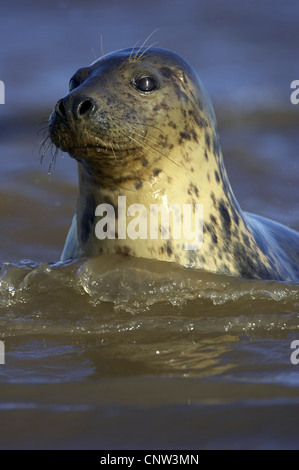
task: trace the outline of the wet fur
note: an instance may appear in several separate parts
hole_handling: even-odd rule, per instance
[[[190,65],[174,53],[163,49],[142,47],[137,50],[127,49],[110,54],[77,71],[73,78],[78,84],[63,100],[50,117],[49,132],[53,144],[69,154],[78,161],[79,175],[79,192],[76,214],[62,256],[62,260],[101,253],[121,253],[173,262],[188,266],[194,266],[215,272],[255,279],[299,280],[299,234],[279,224],[260,217],[242,212],[232,190],[224,167],[216,120],[211,102],[201,83]],[[108,201],[117,208],[117,195],[126,195],[128,205],[138,202],[149,208],[150,204],[204,204],[204,245],[198,251],[188,251],[183,248],[185,240],[165,239],[151,240],[98,240],[95,235],[95,206]],[[159,89],[142,96],[132,85],[135,76],[152,73],[159,83]],[[76,120],[72,111],[85,96],[97,104],[91,115]]]

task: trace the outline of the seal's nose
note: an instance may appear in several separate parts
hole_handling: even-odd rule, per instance
[[[55,108],[55,112],[62,118],[66,120],[71,114],[76,120],[83,119],[90,116],[96,109],[96,105],[93,99],[89,97],[85,97],[79,96],[75,97],[68,95],[58,101]]]

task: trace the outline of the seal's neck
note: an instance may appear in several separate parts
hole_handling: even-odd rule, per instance
[[[189,153],[193,158],[183,160],[178,156],[182,154],[182,148],[177,156],[172,156],[172,161],[163,158],[156,167],[144,172],[144,178],[137,177],[114,185],[103,185],[100,180],[96,179],[79,164],[79,193],[77,211],[77,223],[78,253],[82,256],[89,256],[101,253],[122,253],[142,257],[177,262],[184,265],[194,265],[212,271],[235,274],[232,261],[234,245],[240,234],[250,236],[242,213],[231,189],[222,160],[221,151],[219,147],[216,154],[212,150],[196,156],[195,150]],[[173,226],[167,231],[161,215],[164,209],[168,210],[177,205],[180,207],[177,212],[173,211],[171,220],[183,218],[183,205],[189,206],[196,241],[201,241],[199,232],[194,229],[196,222],[199,228],[200,220],[195,218],[202,216],[202,224],[203,242],[193,249],[185,249],[190,240],[181,226],[181,238],[177,238]],[[150,225],[150,214],[153,206],[159,210],[156,232]],[[112,222],[107,225],[99,223],[108,214],[107,209],[108,205],[111,210]],[[202,207],[202,212],[196,212],[196,207]],[[126,217],[126,229],[124,229],[124,213]],[[102,240],[98,237],[101,228]],[[227,265],[224,258],[231,260]]]

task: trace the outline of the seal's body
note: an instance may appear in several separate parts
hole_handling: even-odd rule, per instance
[[[50,136],[53,143],[78,161],[79,173],[79,193],[76,213],[62,255],[62,260],[104,253],[122,253],[140,257],[176,262],[183,265],[194,266],[215,272],[256,279],[299,280],[299,234],[275,222],[241,211],[232,191],[224,166],[213,108],[208,96],[190,65],[171,51],[157,48],[141,49],[136,55],[131,48],[106,55],[86,68],[79,69],[70,82],[70,93],[58,102],[50,118]],[[159,226],[159,236],[152,238],[148,227],[145,239],[133,239],[115,234],[115,239],[98,239],[96,235],[96,209],[98,205],[109,204],[114,208],[117,220],[119,196],[125,196],[127,205],[140,204],[149,211],[151,206],[157,204],[169,209],[173,205],[188,205],[194,209],[200,204],[203,209],[203,242],[199,249],[187,251],[184,234],[178,239],[170,229],[167,239],[162,238],[166,230],[162,221]]]

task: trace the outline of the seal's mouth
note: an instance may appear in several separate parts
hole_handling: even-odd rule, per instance
[[[86,159],[90,156],[106,156],[115,160],[122,159],[127,156],[134,153],[139,150],[137,147],[131,147],[116,145],[111,144],[106,146],[98,144],[88,144],[86,145],[79,145],[73,146],[63,151],[69,152],[67,153],[74,158]]]
[[[78,152],[93,151],[99,153],[104,153],[106,154],[111,153],[112,149],[107,146],[107,147],[100,145],[93,145],[89,144],[91,145],[79,145],[68,148],[66,151],[70,153]]]
[[[49,135],[52,143],[58,148],[64,152],[68,152],[71,157],[78,159],[101,157],[106,156],[112,159],[117,160],[137,151],[139,148],[134,141],[127,136],[129,138],[116,142],[111,139],[111,141],[107,142],[98,135],[95,134],[84,129],[71,129],[64,124],[54,122],[49,125]]]
[[[87,177],[92,181],[96,181],[100,184],[109,187],[112,185],[116,187],[124,182],[140,180],[140,174],[144,175],[144,166],[148,163],[143,154],[137,147],[133,148],[124,147],[120,149],[113,148],[113,147],[88,144],[86,145],[77,145],[70,147],[67,151],[71,157],[75,159],[79,165],[79,172]]]
[[[142,147],[142,144],[138,145],[134,138],[131,138],[131,134],[123,132],[118,134],[112,135],[105,129],[100,129],[100,127],[88,129],[87,125],[75,125],[69,122],[65,122],[53,111],[49,121],[49,137],[54,145],[61,150],[68,153],[75,158],[79,157],[82,158],[90,156],[111,156],[115,158],[133,153],[137,150]]]

